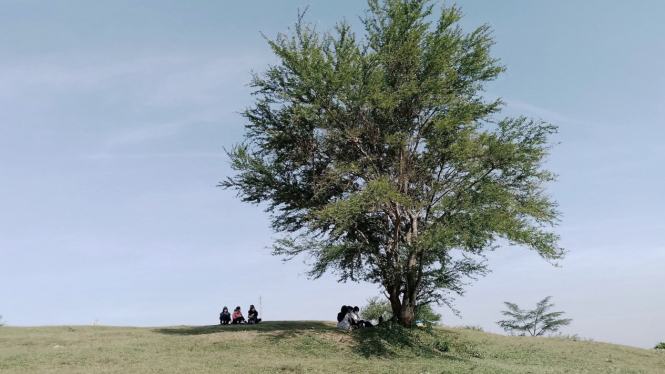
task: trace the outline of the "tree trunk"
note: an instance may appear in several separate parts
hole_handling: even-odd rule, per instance
[[[389,296],[389,301],[390,301],[393,314],[399,324],[405,327],[410,327],[414,324],[415,320],[415,302],[408,301],[404,302],[399,297],[399,293],[391,293]]]
[[[412,305],[402,305],[401,316],[400,314],[399,320],[400,324],[405,327],[410,327],[414,324],[415,320],[415,310],[414,305],[410,304]]]

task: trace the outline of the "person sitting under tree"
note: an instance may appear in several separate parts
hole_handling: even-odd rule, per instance
[[[356,325],[358,328],[373,327],[373,326],[369,321],[365,321],[361,319],[360,314],[360,310],[358,306],[354,306],[352,312],[352,316],[354,320]]]
[[[351,314],[352,310],[353,309],[343,305],[339,314],[338,312],[337,318],[338,322],[337,327],[339,329],[346,330],[350,330],[355,328],[355,322]],[[351,313],[350,310],[351,309]]]

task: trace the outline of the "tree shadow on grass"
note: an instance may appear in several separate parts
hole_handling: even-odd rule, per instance
[[[339,342],[343,342],[352,340],[348,335],[348,334],[336,328],[336,324],[332,323],[324,323],[324,324],[316,326],[314,325],[310,325],[306,328],[276,329],[266,333],[268,339],[274,343],[278,343],[281,341],[299,337],[316,336],[320,337],[324,334],[330,340],[336,340]]]
[[[470,357],[481,357],[475,345],[460,340],[453,334],[436,329],[424,328],[406,328],[393,324],[386,324],[374,328],[354,330],[350,334],[355,343],[354,351],[366,358],[376,357],[381,358],[410,357],[433,357],[459,361],[468,361]]]
[[[268,321],[257,324],[223,325],[193,326],[179,326],[158,328],[153,331],[161,334],[186,336],[191,335],[200,335],[230,332],[251,331],[274,333],[274,336],[280,336],[284,338],[305,332],[318,331],[335,331],[335,325],[333,322],[321,321]]]

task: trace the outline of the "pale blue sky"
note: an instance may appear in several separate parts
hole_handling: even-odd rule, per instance
[[[252,101],[248,84],[251,69],[260,71],[274,61],[260,31],[272,38],[295,21],[298,7],[310,6],[308,18],[323,30],[345,17],[355,24],[366,7],[364,1],[281,0],[247,1],[4,1],[0,3],[0,312],[10,325],[88,324],[98,318],[101,324],[145,326],[213,324],[223,305],[247,307],[263,296],[263,315],[268,319],[333,319],[341,304],[361,305],[378,291],[373,284],[338,284],[331,275],[317,281],[306,280],[301,260],[283,264],[266,249],[273,236],[263,209],[239,203],[232,192],[214,188],[229,172],[222,148],[241,139],[244,122],[236,113]],[[497,334],[503,300],[528,308],[547,295],[575,321],[562,332],[604,341],[648,348],[665,339],[665,289],[662,285],[665,262],[665,147],[665,69],[665,1],[474,1],[457,1],[467,15],[462,22],[467,30],[489,22],[497,41],[494,51],[509,71],[487,88],[487,97],[502,97],[508,104],[504,115],[524,114],[559,125],[558,145],[547,166],[561,176],[549,189],[565,215],[557,230],[570,253],[557,269],[525,249],[503,248],[490,255],[491,274],[475,283],[457,303],[462,319],[441,308],[446,325],[479,325]]]

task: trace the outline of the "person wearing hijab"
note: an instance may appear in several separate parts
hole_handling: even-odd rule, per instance
[[[248,322],[246,323],[255,324],[256,324],[262,321],[260,320],[262,319],[258,318],[258,312],[255,308],[254,305],[250,305],[248,312]]]
[[[220,324],[223,325],[228,325],[231,320],[231,315],[226,306],[224,306],[223,310],[220,314]]]

